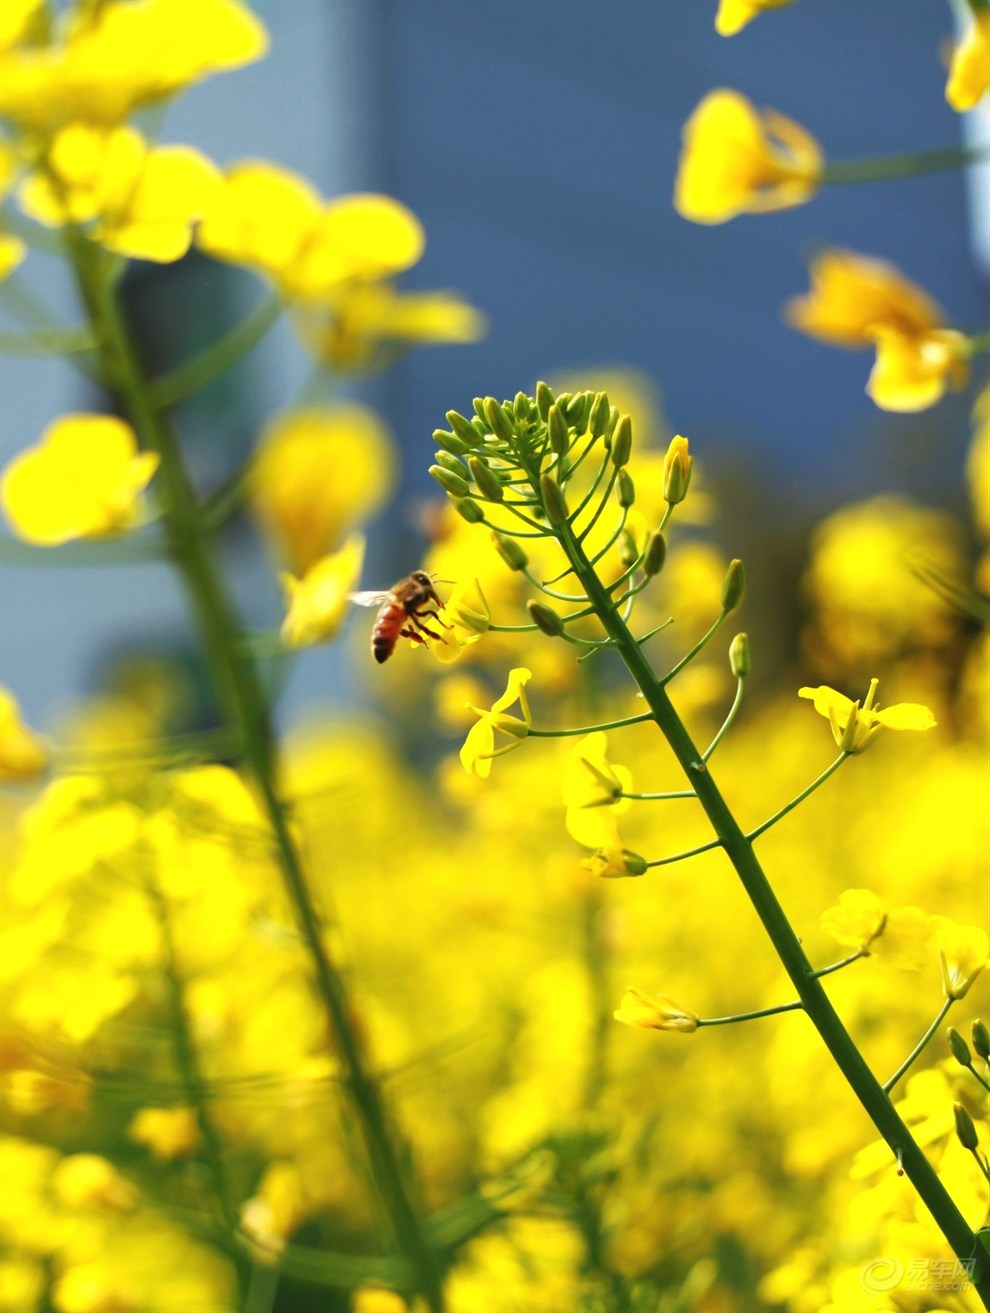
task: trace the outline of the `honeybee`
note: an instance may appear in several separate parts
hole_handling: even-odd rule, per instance
[[[360,592],[349,595],[351,601],[362,606],[381,606],[372,629],[371,650],[376,661],[383,664],[393,652],[401,635],[416,643],[425,644],[424,634],[439,641],[443,637],[425,622],[431,619],[444,628],[449,628],[439,617],[438,610],[443,604],[435,589],[433,581],[427,573],[419,570],[397,581],[387,592]]]

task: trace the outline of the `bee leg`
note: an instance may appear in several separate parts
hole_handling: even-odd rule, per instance
[[[433,637],[439,637],[431,632],[423,622],[424,618],[434,620],[443,628],[450,630],[453,626],[447,624],[441,620],[436,610],[422,610],[410,612],[410,620],[414,624],[421,630],[428,633]]]
[[[418,644],[425,645],[426,641],[417,631],[410,626],[407,626],[400,630],[400,635],[408,638]],[[430,637],[439,637],[439,636],[431,634]],[[429,633],[428,629],[426,632]]]

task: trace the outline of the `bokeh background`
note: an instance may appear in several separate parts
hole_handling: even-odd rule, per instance
[[[952,10],[926,0],[803,0],[728,40],[713,40],[711,5],[694,0],[263,0],[255,6],[273,34],[269,58],[194,88],[169,108],[163,138],[198,145],[221,165],[251,156],[273,159],[309,177],[325,194],[381,189],[409,204],[425,223],[429,250],[404,285],[459,288],[490,317],[490,333],[478,346],[421,350],[360,392],[384,413],[401,448],[403,468],[398,498],[373,532],[366,586],[383,587],[415,566],[423,553],[422,510],[437,491],[425,472],[444,410],[489,392],[509,396],[547,375],[617,366],[642,371],[671,430],[688,434],[717,484],[733,491],[722,507],[722,534],[730,553],[762,558],[758,597],[768,611],[763,642],[768,660],[787,661],[798,624],[792,610],[808,527],[839,502],[889,490],[959,510],[958,470],[968,433],[968,398],[956,396],[917,416],[885,416],[863,394],[868,356],[823,348],[784,325],[779,307],[806,287],[805,259],[821,244],[841,245],[891,260],[928,289],[958,326],[977,328],[987,313],[990,167],[883,183],[828,188],[810,206],[704,229],[676,216],[670,201],[683,121],[712,86],[729,86],[804,123],[834,160],[950,146],[978,127],[946,106],[941,52],[952,42]],[[76,570],[4,570],[4,677],[36,720],[97,681],[108,656],[162,644],[190,659],[183,602],[167,569],[144,565],[90,572],[82,589]],[[244,456],[267,417],[299,392],[309,367],[288,326],[281,326],[231,377],[183,410],[182,421],[204,483],[215,483]],[[146,355],[163,368],[192,354],[241,315],[258,291],[250,277],[193,256],[178,266],[137,268],[128,289]],[[0,367],[0,438],[3,460],[35,440],[55,409],[88,409],[97,398],[59,362],[5,359]],[[367,696],[359,678],[322,650],[299,661],[282,705],[289,720],[313,702]],[[279,597],[252,536],[234,529],[227,538],[248,623],[268,627],[278,615]],[[29,274],[42,294],[71,317],[74,303],[55,262],[35,260]]]

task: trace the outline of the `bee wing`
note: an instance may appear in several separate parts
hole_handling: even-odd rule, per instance
[[[383,605],[390,597],[390,591],[377,591],[369,590],[349,593],[348,600],[354,604],[365,607],[377,607]]]

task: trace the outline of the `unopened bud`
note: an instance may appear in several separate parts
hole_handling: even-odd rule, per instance
[[[628,463],[631,454],[632,438],[632,422],[630,416],[624,414],[620,419],[612,435],[611,450],[611,459],[614,465],[620,468]]]
[[[433,432],[434,439],[442,449],[456,455],[460,455],[469,450],[469,444],[453,433],[442,429],[438,429]]]
[[[547,421],[550,445],[554,452],[559,456],[563,456],[568,450],[570,443],[567,421],[559,404],[555,403],[550,406]]]
[[[535,600],[529,600],[527,604],[527,608],[533,621],[542,632],[551,637],[559,637],[565,633],[564,623],[559,614],[549,607]]]
[[[606,429],[609,419],[610,405],[606,392],[600,392],[595,395],[590,412],[590,427],[592,434],[596,439],[602,436]]]
[[[618,538],[618,552],[621,563],[627,567],[631,567],[639,560],[640,552],[633,533],[627,528],[623,528]],[[665,553],[665,544],[660,550]],[[659,533],[656,537],[663,538]]]
[[[493,433],[505,442],[511,442],[515,435],[513,420],[508,416],[500,403],[493,397],[487,397],[484,403],[485,415]]]
[[[437,464],[456,474],[462,478],[466,478],[468,473],[467,469],[462,461],[456,456],[444,450],[440,450],[435,453],[435,459]]]
[[[738,679],[745,678],[750,673],[751,665],[749,642],[747,633],[739,633],[732,640],[729,650],[729,658],[731,671],[734,677]]]
[[[513,409],[517,418],[524,420],[530,416],[532,409],[532,403],[529,397],[525,393],[518,391],[513,401]]]
[[[648,865],[644,857],[628,849],[623,850],[624,865],[626,873],[631,876],[641,876],[647,871]]]
[[[976,1020],[972,1023],[971,1036],[974,1051],[985,1062],[990,1062],[990,1032],[985,1024],[981,1020]]]
[[[480,435],[470,420],[455,410],[449,410],[446,414],[446,418],[455,435],[465,443],[467,447],[474,447],[478,445]]]
[[[586,391],[578,394],[572,398],[567,407],[566,413],[569,425],[573,427],[579,435],[586,431],[588,418],[593,397],[591,393]]]
[[[665,562],[666,556],[666,541],[664,535],[657,530],[651,536],[647,544],[643,561],[643,569],[645,574],[650,577],[660,573]]]
[[[431,465],[428,472],[447,493],[456,498],[466,497],[470,491],[470,487],[466,480],[455,473],[438,465]]]
[[[694,458],[690,456],[688,440],[681,436],[675,436],[670,442],[663,464],[663,495],[666,501],[672,505],[683,501],[688,491]]]
[[[513,570],[517,571],[525,569],[528,564],[528,558],[525,552],[515,539],[493,532],[492,537],[493,544],[505,563]]]
[[[947,1039],[950,1050],[956,1061],[964,1068],[971,1068],[973,1064],[970,1049],[965,1039],[955,1028],[950,1026],[947,1030]]]
[[[485,411],[485,404],[486,398],[476,397],[472,399],[472,405],[476,415],[484,427],[485,431],[489,431],[490,427]]]
[[[544,382],[540,381],[536,386],[535,398],[538,412],[543,421],[547,422],[550,408],[554,401],[554,394],[550,387]]]
[[[610,405],[609,410],[609,414],[604,436],[606,446],[610,445],[613,434],[621,416],[619,411],[614,405]]]
[[[963,1148],[969,1151],[974,1151],[978,1148],[979,1142],[977,1131],[969,1112],[961,1103],[954,1103],[953,1108],[954,1113],[956,1134]]]
[[[472,477],[481,494],[489,501],[501,502],[505,496],[503,486],[497,476],[485,462],[478,455],[469,455],[468,460],[468,465]]]
[[[733,559],[730,563],[723,583],[721,601],[723,613],[727,614],[737,608],[743,596],[745,585],[745,579],[743,563],[738,559]]]
[[[622,468],[618,471],[617,494],[619,505],[623,508],[629,508],[635,503],[635,488],[633,480],[626,469]]]
[[[543,473],[540,479],[540,487],[544,510],[548,521],[551,526],[558,527],[566,523],[569,513],[564,493],[554,477],[548,473]]]
[[[478,523],[484,519],[484,508],[468,496],[454,501],[453,506],[461,516],[469,523]]]

